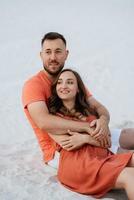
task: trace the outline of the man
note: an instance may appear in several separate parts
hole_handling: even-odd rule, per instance
[[[99,118],[93,121],[90,125],[86,122],[80,122],[63,119],[57,116],[49,114],[47,106],[47,100],[51,94],[51,84],[56,78],[58,74],[63,68],[66,60],[68,56],[69,52],[66,48],[66,41],[64,37],[60,34],[55,32],[51,32],[46,34],[43,38],[41,43],[42,47],[40,54],[43,64],[44,69],[34,76],[27,81],[24,86],[23,90],[22,99],[25,112],[36,134],[38,141],[43,152],[45,162],[47,163],[51,161],[54,157],[55,153],[55,144],[52,138],[56,140],[61,146],[67,141],[65,140],[70,140],[70,146],[64,147],[68,150],[72,150],[78,148],[86,143],[94,144],[97,139],[101,146],[105,146],[109,145],[108,135],[109,131],[108,125],[110,118],[109,113],[105,107],[100,103],[88,92],[87,93],[88,100],[91,106],[97,113]],[[126,129],[125,131],[122,132],[120,139],[121,145],[126,137]],[[90,135],[81,134],[80,132],[84,132],[85,128],[89,129]],[[131,137],[133,135],[133,130],[127,130]],[[95,127],[95,131],[90,131],[90,127]],[[66,136],[68,132],[70,135]],[[92,134],[93,138],[90,136]]]

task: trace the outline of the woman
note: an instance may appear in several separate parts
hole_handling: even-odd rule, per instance
[[[61,183],[68,188],[74,191],[79,193],[92,195],[97,198],[102,197],[105,193],[114,188],[118,189],[123,188],[125,189],[130,200],[134,199],[134,192],[132,186],[134,183],[134,157],[133,153],[117,154],[113,154],[109,149],[105,148],[96,147],[91,145],[83,145],[80,149],[72,151],[68,151],[57,145],[58,149],[60,152],[60,159],[58,173],[58,178]],[[65,118],[77,120],[87,121],[91,122],[93,120],[97,118],[96,114],[90,107],[86,99],[86,91],[83,83],[78,73],[74,71],[69,69],[64,69],[59,75],[56,81],[52,87],[52,96],[48,102],[49,111],[54,115],[58,115]],[[85,130],[88,135],[89,130]],[[69,145],[67,143],[63,145]]]

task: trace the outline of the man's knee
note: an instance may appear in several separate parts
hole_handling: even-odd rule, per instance
[[[134,149],[134,129],[132,128],[124,128],[126,129],[122,129],[120,136],[119,141],[120,146],[125,149]]]

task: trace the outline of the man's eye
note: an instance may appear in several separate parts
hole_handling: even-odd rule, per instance
[[[51,54],[51,52],[49,51],[44,52],[47,54]]]
[[[57,50],[56,53],[58,54],[62,53],[61,50]]]

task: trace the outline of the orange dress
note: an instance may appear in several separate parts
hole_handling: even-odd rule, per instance
[[[63,149],[60,151],[60,158],[58,172],[58,178],[59,180],[63,185],[71,190],[82,194],[91,195],[97,198],[99,198],[103,196],[110,190],[114,187],[117,178],[121,171],[126,167],[132,156],[132,153],[117,154],[113,154],[110,150],[103,148],[97,147],[90,145],[84,145],[84,146],[77,150],[69,151],[67,151]]]

